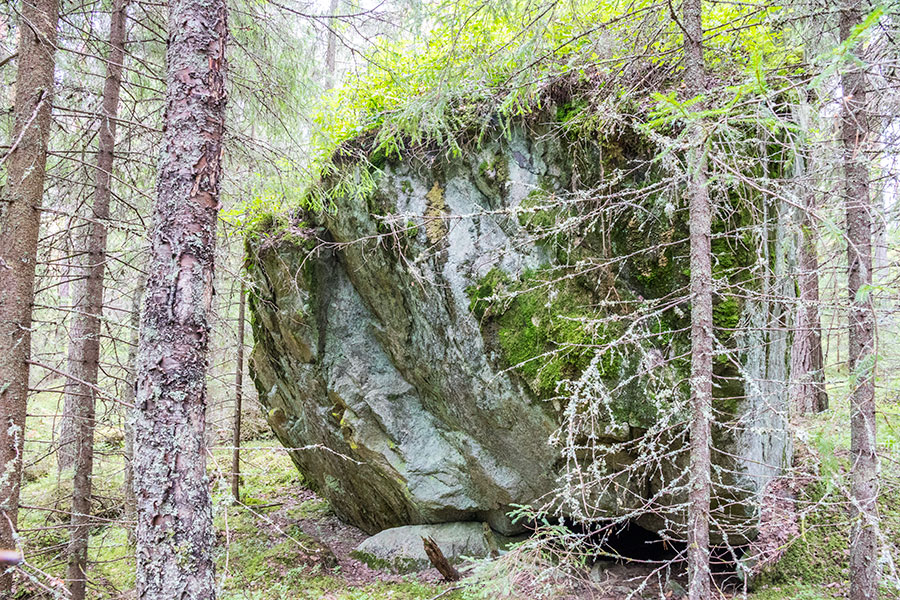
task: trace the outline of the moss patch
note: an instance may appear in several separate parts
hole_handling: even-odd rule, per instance
[[[470,300],[470,309],[483,324],[490,322],[505,361],[517,371],[536,394],[548,398],[558,394],[560,382],[577,377],[590,363],[599,347],[616,338],[621,333],[618,324],[597,323],[605,314],[596,307],[596,300],[591,292],[571,279],[558,277],[561,273],[548,269],[527,272],[515,280],[501,270],[495,268],[467,290]],[[599,366],[602,375],[615,378],[623,362],[612,352],[605,352]]]
[[[813,487],[805,501],[810,502],[817,502],[819,507],[801,519],[801,535],[793,541],[779,562],[763,572],[758,579],[757,585],[778,585],[794,583],[798,581],[815,584],[837,583],[845,580],[849,577],[848,552],[848,533],[841,523],[845,523],[848,517],[840,504],[834,504],[836,498],[825,491],[824,485],[819,484]]]
[[[779,586],[802,584],[823,586],[830,584],[837,594],[845,592],[849,576],[849,542],[851,538],[851,519],[848,501],[838,489],[820,481],[807,488],[797,502],[801,508],[807,507],[800,518],[800,535],[790,545],[780,560],[763,571],[754,583],[757,589]],[[879,513],[882,532],[888,540],[897,540],[900,535],[900,501],[894,494],[886,493],[879,497]],[[843,487],[849,488],[849,478],[846,471],[849,467],[849,460],[843,460],[845,472],[833,474],[846,480]],[[884,489],[892,489],[887,481],[896,482],[895,474],[885,473]],[[900,590],[885,589],[884,593],[895,593]]]

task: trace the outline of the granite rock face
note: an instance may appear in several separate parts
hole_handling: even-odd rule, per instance
[[[549,287],[499,307],[484,308],[498,289],[540,280],[540,273],[607,250],[588,235],[554,246],[533,233],[544,222],[568,218],[539,207],[543,200],[570,192],[587,178],[592,165],[610,165],[600,146],[578,155],[566,142],[520,127],[462,157],[422,156],[373,164],[345,163],[344,182],[354,181],[356,192],[340,195],[324,214],[295,216],[286,231],[249,243],[255,288],[251,303],[255,341],[250,368],[262,401],[269,409],[269,423],[309,483],[330,501],[339,516],[371,533],[403,525],[485,520],[498,532],[511,535],[521,530],[505,516],[512,506],[539,502],[554,490],[565,461],[547,441],[560,425],[559,381],[576,376],[591,359],[583,353],[554,358],[542,356],[562,339],[575,347],[581,333],[550,311],[590,305],[614,287],[618,298],[661,297],[683,282],[686,252],[673,250],[653,263],[660,273],[625,268],[587,282],[583,275],[557,289]],[[757,434],[718,436],[744,488],[758,491],[791,456],[784,421],[785,389],[769,384],[739,390],[743,399],[728,409]],[[786,342],[764,326],[776,317],[773,308],[749,301],[727,306],[744,331],[741,377],[771,382],[786,374]],[[650,415],[639,385],[619,398],[621,414],[610,440],[639,436]],[[612,252],[626,253],[658,235],[626,217],[613,225]],[[635,365],[622,360],[605,368],[614,378]],[[653,493],[653,481],[628,483],[642,494]],[[611,512],[629,508],[624,498],[609,498]],[[628,161],[625,150],[615,160]]]

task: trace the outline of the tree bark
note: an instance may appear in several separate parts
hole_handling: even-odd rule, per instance
[[[71,328],[68,356],[68,372],[76,378],[67,380],[64,413],[70,415],[68,422],[63,421],[63,431],[70,431],[70,445],[61,435],[60,469],[74,466],[71,532],[68,554],[67,580],[69,592],[73,600],[85,600],[87,553],[90,525],[90,501],[92,488],[93,440],[95,413],[95,391],[98,380],[107,237],[106,223],[109,219],[111,174],[113,166],[117,117],[125,50],[126,0],[115,0],[110,20],[109,51],[106,64],[106,77],[103,90],[92,218],[88,225],[87,246],[82,256],[82,276],[75,285],[75,312]],[[65,448],[74,452],[61,452]]]
[[[140,600],[169,600],[174,598],[215,599],[212,516],[205,447],[206,377],[221,163],[224,148],[226,0],[171,0],[169,4],[165,130],[163,147],[159,163],[149,271],[139,345],[136,400],[134,477],[138,508],[137,529],[137,589]]]
[[[429,537],[422,537],[424,549],[428,558],[432,564],[440,573],[446,581],[451,582],[458,581],[462,578],[459,572],[444,555],[440,548],[433,538]]]
[[[875,327],[874,308],[871,293],[872,273],[872,203],[870,197],[866,149],[870,132],[867,104],[867,85],[861,50],[858,45],[850,51],[854,60],[845,61],[841,77],[842,93],[841,130],[844,176],[844,197],[848,251],[849,330],[848,359],[852,388],[850,398],[851,456],[851,499],[853,519],[850,549],[850,600],[872,600],[878,597],[879,572],[878,565],[877,463],[874,382],[875,358]],[[843,7],[840,17],[841,41],[848,41],[854,28],[862,22],[863,3],[856,0]]]
[[[7,183],[0,197],[0,349],[0,427],[0,549],[14,549],[21,478],[29,368],[36,257],[40,220],[40,208],[44,189],[47,147],[50,131],[59,0],[23,0],[21,4],[21,22],[18,52],[18,68],[11,147],[7,156]],[[0,595],[11,590],[12,576],[4,572],[0,577]]]
[[[824,411],[828,406],[824,375],[824,364],[819,306],[820,302],[816,228],[812,217],[817,209],[816,191],[810,180],[812,155],[805,144],[802,151],[798,151],[795,161],[795,178],[802,205],[799,211],[799,220],[797,281],[799,306],[796,315],[793,343],[791,347],[790,403],[795,414],[805,414]],[[809,131],[807,112],[809,106],[803,101],[798,117],[802,130]]]
[[[124,515],[128,525],[128,538],[130,543],[136,543],[135,532],[135,527],[137,512],[133,470],[134,460],[134,409],[126,407],[126,416],[124,422],[124,470],[123,475]],[[123,398],[129,404],[133,404],[135,400],[135,385],[137,366],[138,333],[140,326],[141,303],[144,296],[145,284],[144,274],[141,274],[138,284],[133,292],[131,318],[130,322],[132,327],[134,343],[129,352],[128,363],[130,370],[130,384],[126,386]]]
[[[711,489],[711,459],[710,454],[712,402],[713,347],[711,240],[711,202],[707,185],[707,168],[703,146],[705,134],[702,122],[693,122],[690,127],[690,148],[688,152],[688,195],[690,222],[691,341],[692,345],[691,370],[690,481],[687,532],[688,544],[689,600],[707,600],[710,596],[709,537],[709,520]],[[701,0],[685,0],[682,7],[684,33],[685,77],[690,95],[695,97],[705,93],[705,69],[702,44],[703,33]]]
[[[240,502],[240,457],[243,377],[244,355],[245,303],[245,285],[241,279],[239,295],[239,312],[237,330],[237,342],[235,384],[235,401],[233,431],[232,481],[232,492],[235,502]]]
[[[327,41],[325,62],[326,64],[326,90],[331,88],[335,85],[336,71],[336,55],[337,37],[335,28],[337,24],[337,20],[331,17],[328,21]],[[339,0],[331,0],[329,8],[329,15],[333,17],[337,14],[339,4]]]
[[[791,350],[791,405],[795,413],[802,414],[820,412],[829,408],[824,378],[824,366],[819,309],[819,301],[818,262],[814,229],[808,211],[815,210],[815,200],[810,200],[807,196],[800,224],[801,228],[798,252],[798,274],[799,304],[794,331],[794,338]],[[812,192],[805,195],[812,196]]]

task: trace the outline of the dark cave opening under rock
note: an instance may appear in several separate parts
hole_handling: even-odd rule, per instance
[[[663,579],[672,579],[685,584],[687,579],[686,542],[681,540],[666,539],[658,533],[644,528],[633,522],[627,521],[623,523],[594,524],[589,527],[576,525],[572,527],[573,531],[582,534],[588,547],[592,566],[592,579],[596,581],[604,579],[598,574],[617,572],[619,578],[631,576],[637,578],[654,574]],[[739,574],[739,563],[745,551],[745,546],[731,547],[713,544],[710,548],[710,563],[713,576],[720,587],[736,588],[742,585],[743,581]]]

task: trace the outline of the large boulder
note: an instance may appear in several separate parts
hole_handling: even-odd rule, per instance
[[[577,145],[545,128],[519,126],[456,157],[428,150],[391,160],[343,160],[328,209],[320,213],[285,215],[263,226],[249,245],[254,288],[251,304],[255,341],[251,371],[272,427],[311,486],[330,501],[339,516],[371,533],[403,525],[471,520],[488,521],[499,533],[514,534],[519,528],[505,516],[512,506],[542,503],[557,488],[567,460],[549,441],[565,417],[567,383],[590,369],[604,380],[622,382],[609,408],[608,442],[615,443],[637,438],[658,416],[660,401],[637,373],[639,359],[622,355],[595,360],[597,348],[613,345],[628,323],[627,309],[606,307],[614,300],[624,307],[674,294],[688,281],[684,210],[620,208],[604,223],[584,219],[584,202],[553,208],[555,199],[571,199],[615,173],[625,187],[652,185],[655,174],[644,158],[653,150],[633,132],[608,140],[581,140]],[[783,328],[769,326],[784,315],[765,301],[723,296],[716,301],[717,325],[730,332],[719,341],[735,349],[736,361],[716,361],[719,420],[741,423],[741,430],[717,428],[715,461],[728,476],[729,514],[742,519],[755,516],[752,499],[791,457],[784,421],[786,350]],[[688,304],[667,313],[666,329],[644,356],[657,356],[673,393],[685,396]],[[660,490],[659,473],[629,481],[599,500],[611,515],[623,514]],[[716,248],[717,260],[751,268],[757,258],[753,251]],[[583,267],[615,256],[630,257],[603,268]],[[603,314],[615,315],[615,325],[597,326]],[[619,454],[607,469],[633,460]],[[557,223],[578,223],[567,231],[554,231]],[[642,525],[661,529],[648,514]],[[683,463],[668,466],[669,473],[685,469]]]

